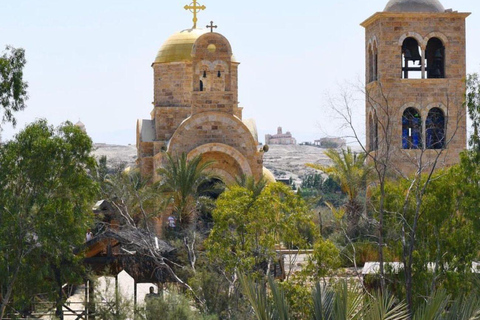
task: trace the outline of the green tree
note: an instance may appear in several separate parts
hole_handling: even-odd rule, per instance
[[[65,282],[75,280],[79,275],[79,258],[74,254],[73,248],[85,242],[85,232],[91,220],[91,208],[97,189],[89,173],[95,169],[95,159],[91,156],[92,140],[79,129],[68,122],[56,129],[48,125],[45,120],[40,120],[28,126],[11,141],[0,147],[0,205],[0,254],[1,294],[2,299],[0,314],[2,319],[6,308],[14,296],[16,302],[23,301],[25,297],[32,296],[39,287],[56,290],[57,313],[61,316],[61,306],[65,298],[62,293],[62,287]]]
[[[320,239],[315,242],[313,248],[313,252],[308,261],[305,271],[308,275],[313,276],[314,279],[318,279],[323,278],[329,275],[331,271],[336,269],[340,267],[341,262],[339,249],[329,240]]]
[[[3,113],[0,125],[6,122],[11,122],[15,127],[16,121],[14,114],[16,112],[22,110],[26,107],[25,102],[28,98],[27,93],[28,84],[23,79],[23,70],[26,62],[24,49],[16,49],[7,45],[5,52],[0,57],[0,102],[1,112]]]
[[[209,178],[205,171],[213,162],[203,162],[200,155],[188,161],[187,155],[184,153],[177,158],[167,153],[166,155],[167,163],[165,167],[158,170],[160,177],[160,189],[169,196],[173,207],[173,211],[177,218],[181,226],[186,227],[193,221],[196,215],[196,200],[198,187]]]
[[[353,286],[349,287],[346,281],[341,281],[334,285],[328,285],[322,286],[317,282],[315,287],[311,292],[311,301],[308,308],[303,310],[300,314],[294,314],[285,298],[285,292],[276,282],[269,278],[268,283],[268,291],[263,283],[255,283],[249,278],[241,276],[241,281],[245,294],[249,300],[256,317],[259,320],[275,320],[280,319],[284,320],[297,319],[332,320],[405,320],[410,318],[405,303],[398,301],[394,296],[378,294],[370,296],[361,292]],[[435,309],[435,316],[446,310],[440,306]],[[439,317],[435,318],[421,318],[424,319],[442,319]],[[471,308],[475,312],[477,308]],[[466,312],[466,314],[471,314],[471,312]]]
[[[150,219],[156,216],[165,209],[165,204],[161,202],[163,200],[157,189],[151,185],[150,179],[144,178],[138,170],[126,170],[122,167],[117,168],[114,172],[103,175],[102,162],[100,160],[100,167],[97,171],[97,177],[101,190],[101,194],[103,198],[108,200],[113,206],[118,220],[122,225],[136,228],[140,227],[150,232]]]
[[[347,194],[348,198],[347,203],[344,205],[347,219],[347,235],[351,238],[357,237],[358,224],[363,210],[363,206],[359,200],[359,193],[366,188],[366,179],[369,172],[365,162],[366,158],[366,153],[355,153],[349,148],[339,151],[335,149],[329,149],[324,154],[333,161],[333,166],[326,166],[315,164],[307,164],[307,166],[323,171],[339,183],[343,192]]]
[[[466,99],[465,103],[468,111],[469,117],[472,121],[473,132],[471,136],[469,141],[470,145],[475,152],[480,153],[480,136],[479,138],[480,130],[480,79],[477,73],[467,75],[466,86],[467,86]]]
[[[303,200],[292,192],[289,187],[280,183],[268,184],[257,196],[253,191],[241,186],[231,186],[217,199],[217,206],[213,213],[214,226],[205,244],[208,255],[213,262],[223,269],[231,284],[231,293],[237,280],[238,272],[255,273],[262,275],[269,274],[276,259],[275,245],[283,244],[292,248],[305,248],[307,244],[307,238],[302,230],[311,229],[311,214]]]
[[[449,169],[439,170],[431,177],[421,177],[417,185],[406,179],[402,179],[388,182],[385,186],[386,196],[385,201],[387,214],[385,221],[389,234],[386,240],[390,248],[395,248],[401,253],[403,262],[405,266],[405,288],[407,299],[412,305],[411,310],[422,301],[424,296],[439,289],[445,289],[453,295],[457,296],[461,293],[476,290],[476,284],[471,281],[474,277],[471,272],[472,261],[477,260],[480,242],[476,236],[479,226],[477,210],[472,208],[471,203],[478,203],[478,191],[471,191],[479,187],[471,185],[465,186],[473,177],[467,178],[463,166],[455,166]],[[376,190],[372,200],[377,202],[380,197],[380,190]],[[415,188],[424,188],[419,196]],[[473,195],[476,199],[469,198]]]

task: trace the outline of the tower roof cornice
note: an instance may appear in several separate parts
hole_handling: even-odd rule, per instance
[[[362,27],[366,28],[370,25],[376,21],[380,19],[391,18],[410,18],[415,17],[430,18],[461,18],[465,19],[472,14],[468,12],[444,11],[446,12],[378,12],[374,14],[360,24]]]

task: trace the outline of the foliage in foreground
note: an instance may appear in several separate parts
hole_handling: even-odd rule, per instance
[[[411,317],[404,302],[399,301],[394,295],[377,293],[372,295],[363,292],[352,284],[342,281],[333,285],[321,285],[317,283],[312,291],[310,310],[304,310],[304,314],[292,314],[283,290],[277,283],[270,278],[268,284],[260,283],[255,283],[252,279],[242,276],[241,283],[247,297],[258,320],[282,320],[299,319],[332,320],[402,320],[410,319],[417,320],[475,320],[480,319],[480,297],[476,295],[462,296],[452,299],[444,290],[440,290],[429,296]]]
[[[306,248],[308,241],[308,235],[311,228],[311,218],[309,210],[303,200],[292,192],[289,187],[277,182],[267,186],[259,193],[240,186],[232,186],[217,199],[217,206],[213,213],[215,225],[206,243],[207,252],[213,263],[218,263],[224,266],[226,273],[233,274],[240,270],[244,272],[261,271],[265,274],[270,271],[276,259],[275,246],[282,243],[288,247],[295,248]]]
[[[22,48],[17,49],[9,46],[7,46],[6,50],[0,57],[0,112],[1,116],[0,125],[6,122],[11,122],[15,127],[16,121],[14,114],[16,112],[22,110],[26,107],[25,103],[28,98],[27,93],[28,84],[23,79],[23,70],[26,63],[25,52]]]
[[[95,166],[95,160],[90,154],[92,150],[92,140],[78,128],[69,122],[55,129],[47,124],[45,120],[40,120],[28,126],[11,141],[0,147],[0,209],[0,263],[2,307],[0,317],[2,317],[7,305],[13,300],[23,309],[28,307],[30,298],[36,293],[42,292],[55,293],[58,308],[65,298],[62,294],[63,283],[76,283],[82,271],[81,264],[72,249],[84,242],[85,232],[91,220],[91,206],[96,193],[96,185],[90,175]]]

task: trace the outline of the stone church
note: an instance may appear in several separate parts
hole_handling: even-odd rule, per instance
[[[375,13],[361,24],[365,28],[366,72],[366,122],[367,148],[379,159],[389,159],[397,172],[404,175],[428,168],[449,166],[459,162],[459,154],[466,148],[466,112],[464,104],[466,70],[465,21],[469,14],[445,9],[439,0],[390,0],[383,11]],[[152,65],[154,77],[154,98],[151,119],[137,121],[138,165],[143,175],[156,177],[157,169],[165,166],[165,152],[175,155],[187,154],[189,158],[201,155],[204,161],[213,160],[212,172],[228,185],[241,175],[253,176],[257,180],[264,176],[274,178],[263,166],[263,149],[259,148],[255,121],[242,121],[242,110],[238,102],[238,62],[234,57],[230,43],[224,36],[213,31],[213,22],[210,30],[196,28],[196,15],[201,9],[194,0],[192,8],[194,15],[194,27],[174,34],[161,47]]]
[[[466,40],[465,21],[469,14],[445,9],[438,0],[389,0],[383,12],[376,13],[361,24],[365,28],[366,72],[366,117],[367,147],[377,155],[379,159],[389,159],[401,175],[428,168],[449,166],[459,162],[459,155],[466,147],[466,110],[464,104],[466,69]]]
[[[236,177],[243,175],[252,176],[258,181],[264,175],[274,180],[272,174],[263,168],[263,149],[259,147],[256,126],[254,120],[242,121],[242,109],[238,101],[238,71],[239,63],[235,58],[229,41],[222,35],[213,31],[213,22],[209,29],[196,28],[196,10],[193,28],[177,32],[167,39],[159,51],[152,65],[154,80],[154,98],[151,119],[137,121],[137,142],[138,158],[137,163],[143,176],[152,176],[157,179],[156,170],[165,165],[165,151],[176,156],[185,153],[190,158],[201,155],[203,161],[214,160],[211,170],[213,174],[227,184],[234,182]],[[195,1],[193,11],[198,9]]]

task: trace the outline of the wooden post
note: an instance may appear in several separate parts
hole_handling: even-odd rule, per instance
[[[91,279],[89,281],[89,289],[88,287],[89,293],[89,310],[88,319],[93,320],[95,320],[96,307],[95,290],[95,280]]]
[[[85,311],[85,319],[88,320],[89,318],[89,307],[90,303],[89,298],[89,280],[87,279],[86,278],[85,283],[84,297],[85,305],[84,309]]]
[[[134,319],[136,315],[137,305],[137,282],[135,278],[134,281]]]
[[[120,296],[118,281],[118,274],[116,274],[115,277],[115,309],[116,315],[118,318],[119,314],[119,294]]]

